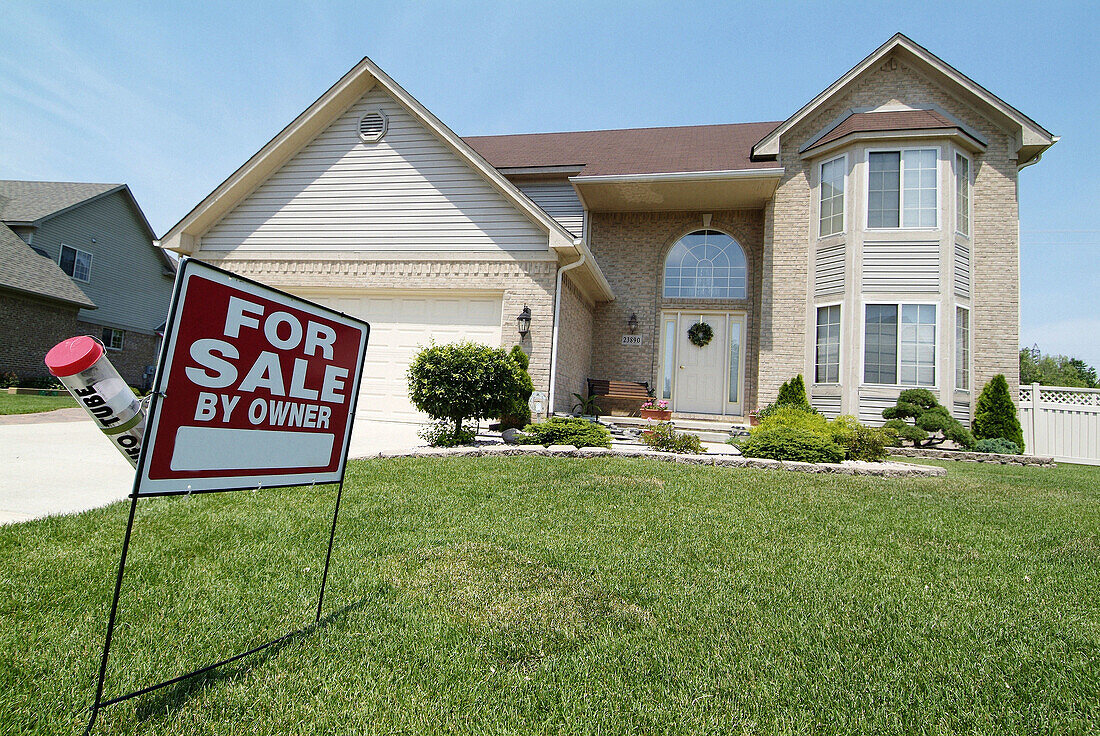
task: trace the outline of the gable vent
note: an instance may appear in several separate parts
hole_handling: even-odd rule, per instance
[[[358,130],[361,140],[365,142],[376,142],[382,139],[388,129],[388,119],[381,111],[372,111],[365,114],[360,118]]]

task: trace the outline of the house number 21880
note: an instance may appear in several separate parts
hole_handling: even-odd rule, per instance
[[[642,337],[641,335],[622,335],[622,344],[625,345],[639,346],[643,344]]]

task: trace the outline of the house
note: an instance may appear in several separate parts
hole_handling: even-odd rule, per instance
[[[154,234],[126,184],[112,184],[0,180],[0,307],[0,372],[15,372],[21,379],[48,377],[42,356],[58,341],[84,333],[102,340],[115,367],[129,384],[141,387],[150,383],[160,340],[157,331],[165,321],[175,273],[174,259],[153,244]]]
[[[541,409],[567,412],[590,378],[645,382],[681,416],[738,417],[773,400],[782,381],[803,373],[814,405],[830,417],[844,412],[881,423],[881,412],[905,387],[928,387],[963,420],[968,420],[980,385],[999,372],[1016,382],[1019,319],[1017,174],[1058,140],[1044,128],[908,38],[898,33],[784,121],[680,127],[460,138],[374,64],[365,58],[164,235],[163,246],[312,298],[368,320],[373,326],[359,405],[367,416],[418,419],[405,394],[405,369],[418,344],[466,338],[526,350]],[[530,331],[520,334],[516,318],[526,306],[531,313]]]

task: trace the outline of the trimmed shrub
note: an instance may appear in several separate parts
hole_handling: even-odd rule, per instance
[[[19,384],[19,376],[13,371],[9,371],[4,373],[0,373],[0,389],[12,387],[17,387]]]
[[[840,463],[844,458],[844,451],[832,441],[805,429],[782,425],[772,425],[766,428],[762,424],[753,431],[749,438],[738,446],[744,456],[819,463]]]
[[[468,425],[456,431],[450,420],[440,420],[424,427],[418,432],[419,437],[432,447],[452,447],[473,444],[476,438],[476,431],[475,427]]]
[[[972,449],[974,452],[1017,455],[1022,453],[1020,447],[1010,440],[1002,438],[984,438],[977,441]]]
[[[916,447],[934,447],[948,440],[965,449],[973,445],[973,436],[938,402],[933,394],[928,389],[908,389],[901,392],[895,406],[886,408],[881,414],[888,420],[883,427],[897,432],[899,438],[909,441]]]
[[[524,390],[516,364],[503,349],[467,342],[442,345],[431,344],[417,354],[408,370],[409,396],[415,406],[435,420],[450,420],[456,437],[461,435],[465,419],[483,419],[500,416],[513,407],[516,399]]]
[[[783,407],[787,406],[801,408],[810,412],[814,411],[808,399],[803,378],[800,374],[781,385],[775,403],[776,407]]]
[[[519,345],[514,345],[508,356],[515,364],[516,377],[520,387],[519,392],[513,397],[508,407],[502,414],[500,418],[500,429],[504,430],[512,428],[519,429],[531,422],[531,413],[529,407],[529,400],[534,388],[532,380],[528,372],[529,358]]]
[[[653,450],[683,454],[703,454],[707,452],[698,436],[690,433],[676,431],[671,423],[663,423],[642,432],[640,440]]]
[[[841,416],[831,424],[834,442],[844,449],[846,459],[870,462],[881,462],[888,457],[887,448],[897,444],[896,434],[892,429],[871,427],[860,424],[854,417]]]
[[[611,448],[611,437],[609,432],[604,426],[582,418],[560,417],[551,417],[545,421],[528,425],[522,430],[526,436],[520,438],[520,444],[540,444],[546,446],[557,444],[581,447],[596,447]]]
[[[1016,445],[1020,453],[1025,449],[1022,429],[1018,419],[1016,408],[1012,400],[1004,374],[998,374],[985,384],[977,402],[972,428],[975,439],[1005,439]]]
[[[795,430],[802,435],[809,434],[835,446],[842,454],[842,459],[876,462],[884,460],[887,456],[886,448],[896,444],[896,436],[892,431],[861,425],[855,417],[844,415],[830,422],[821,414],[790,406],[773,408],[770,414],[756,427],[750,429],[750,438],[762,433],[770,433],[777,428],[787,428]],[[797,459],[780,457],[781,453],[756,456],[778,459]],[[744,443],[731,438],[730,443],[740,447],[744,453]],[[757,445],[759,451],[769,451],[770,444],[765,446]]]

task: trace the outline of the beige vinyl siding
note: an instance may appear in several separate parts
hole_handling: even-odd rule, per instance
[[[200,238],[202,251],[258,250],[538,251],[547,249],[549,236],[384,92],[377,89],[365,95]],[[363,143],[358,134],[358,123],[364,112],[381,111],[389,118],[388,133],[377,143]]]
[[[33,235],[33,245],[43,249],[57,263],[62,244],[92,253],[90,279],[86,282],[77,282],[82,291],[97,305],[98,309],[79,311],[79,319],[118,328],[151,333],[165,321],[174,278],[165,274],[166,265],[150,236],[124,193],[115,191],[43,222]]]
[[[966,298],[970,298],[970,252],[968,244],[964,242],[956,241],[954,248],[955,295]]]
[[[832,395],[814,395],[811,399],[811,405],[824,416],[830,419],[834,419],[840,414],[841,408],[842,398],[840,394],[834,394]]]
[[[839,242],[830,245],[818,247],[815,262],[814,284],[815,296],[821,296],[843,292],[845,285],[845,242]]]
[[[862,423],[873,426],[880,426],[886,421],[882,415],[882,411],[887,408],[896,405],[896,397],[888,397],[864,394],[861,392],[859,399],[858,420]]]
[[[864,291],[925,292],[938,292],[940,277],[940,241],[891,241],[881,242],[865,241],[863,248],[862,287]]]
[[[552,181],[550,182],[516,182],[518,188],[564,227],[576,236],[583,235],[584,209],[573,186],[566,181]]]

